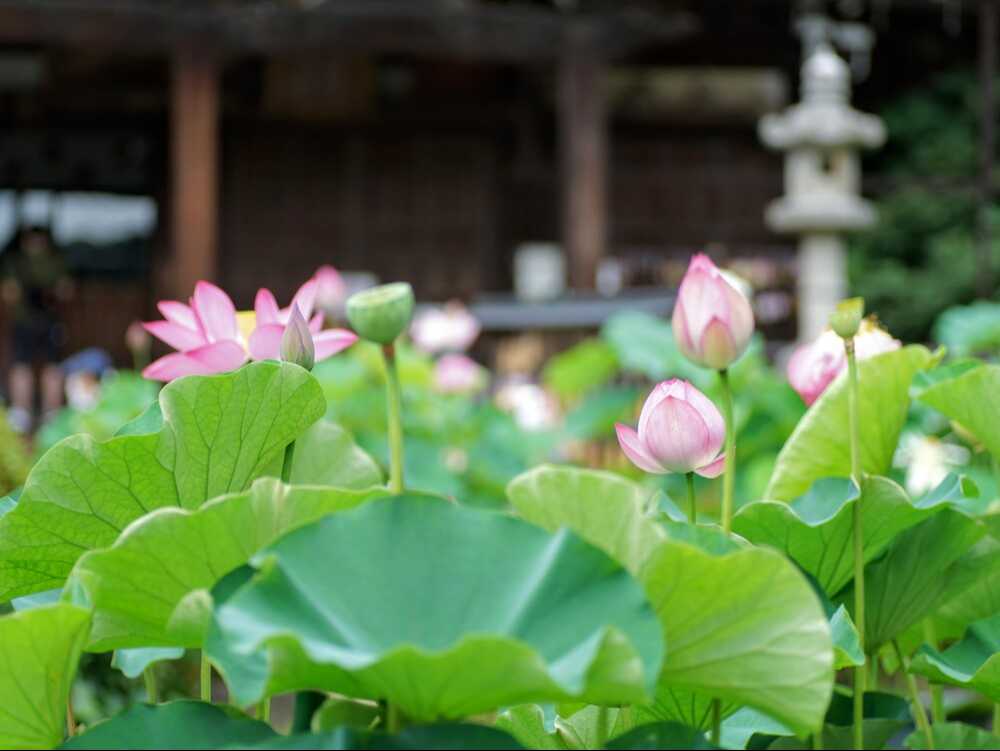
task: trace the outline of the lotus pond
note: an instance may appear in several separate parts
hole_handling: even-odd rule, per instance
[[[200,282],[189,303],[166,301],[147,330],[175,350],[137,372],[117,372],[85,409],[67,409],[37,437],[38,454],[22,485],[0,501],[0,743],[6,748],[773,748],[1000,748],[1000,470],[1000,366],[968,349],[899,343],[850,299],[832,315],[830,331],[794,352],[785,374],[770,366],[741,284],[698,255],[685,276],[671,322],[620,312],[595,335],[548,360],[540,384],[492,374],[465,354],[479,326],[460,306],[416,311],[408,284],[387,285],[348,298],[345,323],[328,326],[339,287],[335,272],[323,268],[283,309],[266,289],[245,314],[216,286]]]

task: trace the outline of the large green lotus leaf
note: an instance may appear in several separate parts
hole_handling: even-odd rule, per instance
[[[912,723],[908,701],[899,696],[870,690],[864,695],[863,712],[863,735],[865,749],[881,749],[904,728]],[[821,747],[828,750],[840,749],[848,751],[856,748],[853,738],[853,703],[851,697],[835,694],[832,698],[823,729]],[[814,747],[811,742],[804,742],[800,739],[784,737],[768,745],[768,749],[808,749]]]
[[[604,748],[621,750],[636,749],[713,749],[717,748],[706,739],[704,733],[696,729],[676,723],[657,723],[638,727],[625,734],[610,741]]]
[[[603,704],[638,703],[651,696],[664,651],[660,627],[639,583],[608,556],[565,530],[553,535],[515,518],[458,506],[436,498],[413,495],[378,501],[326,518],[289,534],[251,559],[260,572],[218,605],[206,648],[239,702],[249,704],[265,696],[302,688],[337,691],[355,697],[387,699],[413,719],[458,718],[508,705],[536,701],[584,701]]]
[[[185,652],[184,648],[164,647],[152,647],[150,648],[133,648],[116,650],[113,655],[112,666],[122,672],[127,678],[137,678],[150,666],[162,661],[172,661],[182,658]]]
[[[841,605],[830,618],[831,636],[834,648],[834,669],[838,670],[847,667],[859,666],[865,664],[865,656],[861,648],[859,634],[845,606]]]
[[[980,692],[1000,703],[1000,615],[971,625],[964,639],[953,645],[942,653],[926,645],[922,647],[911,663],[911,671],[925,676],[933,682],[963,686]]]
[[[836,379],[806,413],[780,452],[765,495],[767,499],[787,501],[802,495],[817,480],[823,477],[846,477],[850,475],[850,446],[849,442],[847,378],[843,375]],[[861,442],[860,450],[862,467],[865,473],[882,475],[888,472],[909,407],[909,388],[915,373],[931,364],[934,357],[924,346],[911,345],[872,358],[859,363]]]
[[[653,702],[635,708],[635,713],[638,720],[645,723],[664,722],[672,722],[707,731],[712,725],[712,709],[713,699],[705,694],[676,687],[662,683],[658,686]],[[723,702],[720,707],[720,717],[727,718],[739,709],[739,705],[731,702]]]
[[[244,747],[262,742],[273,742],[279,738],[269,725],[250,718],[235,709],[191,700],[180,700],[158,705],[136,704],[120,715],[100,723],[65,742],[61,747],[65,749],[211,749],[231,747]]]
[[[296,441],[293,464],[289,481],[294,484],[326,485],[344,488],[363,489],[382,484],[383,480],[381,471],[374,459],[356,445],[349,433],[337,424],[327,420],[320,420],[307,429]]]
[[[1000,735],[996,735],[974,726],[956,722],[933,724],[932,733],[934,743],[933,748],[938,749],[985,751],[995,751],[1000,748]],[[909,735],[905,741],[906,747],[915,750],[928,749],[926,734],[918,730]]]
[[[964,564],[961,560],[985,534],[984,525],[958,511],[945,509],[899,535],[881,558],[865,566],[865,644],[870,652],[887,643],[975,583],[977,576],[975,568]],[[840,599],[853,612],[853,585],[842,593]]]
[[[359,749],[376,749],[388,751],[424,751],[429,748],[438,751],[449,751],[465,749],[479,749],[485,751],[504,751],[524,748],[511,736],[499,729],[471,723],[440,723],[431,725],[409,726],[394,734],[343,727],[317,734],[303,733],[285,737],[280,736],[241,748],[280,751],[326,749],[348,750]]]
[[[78,558],[88,550],[110,546],[127,525],[155,509],[172,505],[192,510],[210,498],[246,489],[256,477],[279,472],[285,446],[322,415],[326,405],[318,384],[307,371],[288,363],[260,362],[221,376],[195,376],[177,379],[159,392],[164,421],[157,433],[120,436],[100,443],[85,435],[71,436],[50,449],[32,470],[16,508],[0,518],[0,600],[61,586]]]
[[[557,727],[550,729],[546,725],[544,710],[538,704],[524,704],[508,708],[498,715],[495,723],[496,727],[512,735],[520,743],[527,748],[549,751],[566,751],[571,748],[566,739],[560,733]]]
[[[772,718],[751,708],[743,707],[721,722],[720,744],[723,748],[734,749],[746,749],[754,736],[785,737],[795,735],[792,731]]]
[[[767,545],[782,551],[813,577],[830,597],[834,595],[853,577],[853,509],[859,496],[857,488],[848,478],[823,478],[816,481],[805,494],[790,503],[767,501],[755,502],[742,507],[733,519],[733,530],[757,545]],[[917,502],[912,502],[901,486],[886,477],[868,476],[863,481],[860,495],[864,536],[864,558],[866,563],[879,556],[898,534],[945,507],[946,497],[934,493]]]
[[[959,583],[972,580],[968,587],[962,589],[939,608],[936,614],[952,624],[967,625],[1000,613],[1000,544],[995,531],[982,539],[958,561],[956,576]],[[992,522],[1000,516],[979,517],[989,530]]]
[[[638,574],[651,551],[666,536],[661,528],[642,512],[650,495],[648,490],[618,475],[603,471],[544,465],[522,474],[510,482],[507,489],[508,498],[519,515],[551,532],[566,526],[619,561],[633,574]]]
[[[519,515],[550,530],[564,525],[634,570],[640,566],[640,575],[663,627],[668,654],[661,676],[661,686],[697,693],[697,706],[702,707],[711,698],[720,698],[727,704],[752,706],[773,716],[794,729],[806,732],[820,724],[833,686],[833,654],[829,624],[816,595],[800,571],[783,556],[772,550],[713,544],[705,548],[676,539],[664,539],[667,535],[643,514],[643,495],[628,482],[602,472],[545,466],[513,480],[507,492]],[[714,540],[719,536],[704,529],[704,537]]]
[[[65,731],[67,700],[87,634],[90,617],[87,611],[72,605],[59,603],[3,616],[0,620],[0,747],[11,749],[52,748],[62,741]]]
[[[983,365],[970,369],[966,369],[954,377],[941,380],[920,391],[917,396],[920,401],[938,410],[967,429],[996,457],[1000,457],[1000,408],[996,396],[1000,391],[1000,365]]]
[[[284,534],[312,522],[329,513],[353,507],[386,492],[380,489],[360,490],[307,486],[288,486],[273,478],[260,478],[249,491],[216,498],[197,509],[162,508],[131,524],[111,547],[90,552],[81,557],[70,576],[67,589],[75,603],[94,608],[94,622],[88,647],[93,651],[156,646],[201,647],[211,619],[212,600],[209,591],[224,576],[247,562],[253,554]]]

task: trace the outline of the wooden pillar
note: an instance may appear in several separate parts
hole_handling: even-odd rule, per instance
[[[218,63],[207,56],[193,51],[182,51],[172,60],[171,83],[170,141],[171,207],[170,241],[172,248],[168,278],[175,296],[184,299],[192,293],[195,283],[200,279],[214,280],[218,272],[218,250],[219,82]]]
[[[980,297],[992,298],[995,273],[993,268],[990,212],[995,192],[993,188],[993,166],[996,156],[996,118],[997,114],[994,79],[997,74],[998,42],[998,0],[979,0],[979,81],[981,93],[980,136],[980,167],[977,245],[978,249],[977,290]]]
[[[583,36],[578,35],[571,39],[559,64],[558,87],[558,113],[562,163],[561,168],[563,215],[563,244],[567,256],[572,287],[580,289],[592,289],[595,285],[597,267],[605,251],[608,231],[607,190],[607,132],[605,95],[603,84],[604,62]]]

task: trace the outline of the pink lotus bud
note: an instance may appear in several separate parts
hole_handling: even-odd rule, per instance
[[[315,363],[315,349],[312,333],[297,306],[293,307],[288,323],[285,327],[280,342],[280,354],[283,361],[297,364],[307,370],[312,370]]]
[[[711,400],[687,381],[674,379],[657,384],[646,400],[641,411],[637,430],[619,423],[615,425],[618,439],[626,456],[642,470],[655,474],[695,472],[702,476],[712,478],[718,476],[724,468],[724,455],[721,454],[725,438],[725,424],[722,416]]]
[[[677,346],[686,357],[697,365],[719,370],[726,368],[741,356],[747,347],[754,329],[753,313],[747,298],[730,283],[705,254],[695,254],[680,286],[672,318],[672,326]]]
[[[443,308],[425,308],[418,313],[412,324],[410,333],[414,343],[421,350],[429,354],[436,354],[444,352],[462,352],[468,349],[480,334],[480,324],[474,315],[460,302],[452,301]]]
[[[815,402],[833,380],[846,369],[847,363],[843,340],[832,330],[827,330],[813,341],[799,346],[790,358],[787,368],[788,382],[799,394],[807,406]],[[856,355],[859,361],[899,348],[902,344],[870,319],[864,319],[854,339]]]
[[[460,354],[449,354],[443,356],[437,361],[434,371],[434,385],[437,391],[443,393],[456,394],[463,393],[467,394],[481,391],[488,384],[488,373],[486,369],[467,356]]]

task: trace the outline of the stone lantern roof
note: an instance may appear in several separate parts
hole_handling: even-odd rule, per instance
[[[801,102],[790,107],[783,112],[762,117],[759,126],[759,134],[765,145],[778,150],[788,150],[803,147],[836,148],[849,146],[871,148],[879,147],[885,141],[885,130],[880,118],[853,109],[850,105],[850,71],[845,61],[826,43],[818,44],[801,68]]]

